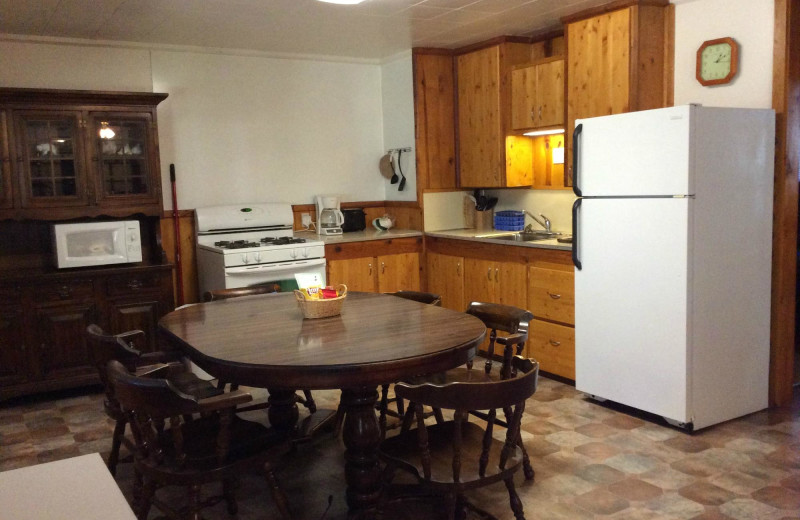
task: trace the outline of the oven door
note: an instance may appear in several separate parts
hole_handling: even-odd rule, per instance
[[[326,284],[325,273],[326,261],[324,257],[301,261],[283,262],[272,264],[263,264],[225,268],[225,288],[238,288],[254,286],[269,282],[280,284],[282,292],[291,291],[298,288],[294,275],[299,273],[312,274],[318,275],[323,284]]]

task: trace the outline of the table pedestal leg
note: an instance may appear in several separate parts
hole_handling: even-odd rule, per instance
[[[377,452],[380,439],[380,429],[375,413],[375,407],[378,397],[377,388],[356,388],[354,389],[344,389],[342,393],[342,402],[346,414],[342,434],[343,441],[345,445],[345,475],[347,486],[346,498],[349,509],[349,518],[373,518],[381,490],[381,472]]]
[[[269,401],[268,416],[271,426],[277,430],[284,431],[292,430],[296,426],[299,416],[299,411],[296,402],[296,395],[293,390],[275,389],[268,389],[269,393],[268,403]]]

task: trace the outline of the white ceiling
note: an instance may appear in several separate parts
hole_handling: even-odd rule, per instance
[[[244,50],[281,54],[296,54],[378,60],[389,57],[417,46],[455,48],[502,35],[536,35],[559,28],[562,16],[609,2],[606,0],[365,0],[361,5],[334,5],[311,0],[0,0],[0,36],[50,37],[129,42],[151,45],[171,45]]]

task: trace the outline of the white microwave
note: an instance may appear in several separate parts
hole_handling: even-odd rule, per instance
[[[142,262],[141,238],[139,221],[118,221],[52,224],[53,251],[55,263],[58,268],[68,268]]]

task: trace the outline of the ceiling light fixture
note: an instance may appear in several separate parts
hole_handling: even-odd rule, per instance
[[[99,137],[105,139],[111,139],[115,136],[115,132],[109,127],[109,123],[104,121],[105,122],[101,122],[101,127],[99,131]]]
[[[317,0],[319,1],[329,3],[340,4],[353,5],[358,4],[364,1],[365,0]]]

